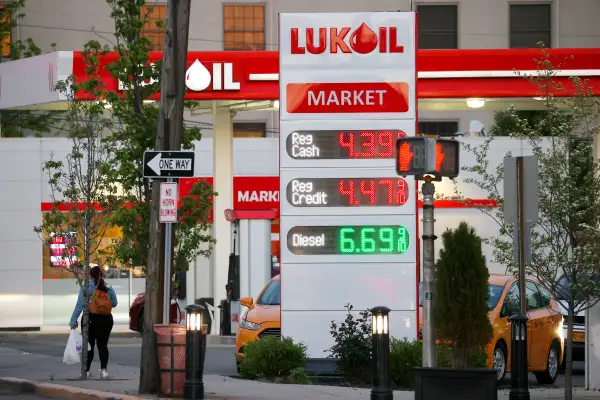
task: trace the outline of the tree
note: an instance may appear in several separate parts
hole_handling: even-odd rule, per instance
[[[44,213],[41,226],[34,228],[48,246],[54,242],[53,238],[57,236],[65,238],[61,240],[65,245],[60,255],[66,268],[74,273],[78,284],[83,290],[85,300],[81,327],[83,340],[81,359],[81,379],[87,379],[87,354],[89,305],[89,274],[91,259],[100,247],[107,225],[105,220],[110,211],[110,205],[117,190],[116,185],[108,179],[106,174],[108,151],[102,140],[104,130],[111,127],[111,120],[104,117],[105,105],[104,101],[94,102],[83,101],[75,98],[75,93],[81,90],[96,96],[102,91],[102,82],[98,75],[98,63],[93,53],[84,52],[85,61],[88,66],[89,80],[81,84],[76,83],[72,77],[58,84],[58,88],[68,99],[69,104],[65,119],[65,125],[71,144],[71,149],[64,161],[55,159],[53,155],[44,164],[50,186],[53,206],[52,211]],[[64,208],[70,209],[68,213],[63,212]]]
[[[600,165],[592,158],[594,142],[600,132],[598,124],[600,112],[600,102],[591,96],[592,91],[587,81],[572,76],[568,85],[563,85],[555,79],[556,71],[561,66],[544,49],[539,60],[537,75],[523,77],[539,88],[540,96],[544,98],[544,119],[532,126],[512,108],[508,109],[506,115],[512,127],[511,137],[524,141],[538,158],[538,175],[539,221],[532,225],[532,261],[525,265],[526,274],[535,276],[545,288],[554,293],[561,289],[557,283],[559,275],[565,275],[569,283],[570,295],[560,302],[568,312],[567,325],[566,399],[572,399],[572,338],[574,315],[595,305],[600,299],[600,235],[597,229],[600,223]],[[466,150],[475,154],[476,164],[464,169],[475,174],[475,178],[467,178],[466,182],[477,186],[488,193],[488,198],[501,204],[498,208],[479,208],[482,212],[490,217],[499,227],[499,236],[487,239],[493,247],[494,260],[516,274],[517,268],[513,260],[513,226],[504,223],[502,201],[502,189],[503,170],[501,165],[494,169],[490,165],[488,158],[491,141],[495,138],[491,135],[482,146],[465,146]],[[567,97],[556,97],[562,91]]]
[[[145,1],[117,0],[106,0],[111,8],[111,14],[115,27],[114,42],[109,46],[103,46],[97,41],[88,42],[84,48],[100,61],[111,51],[118,53],[118,58],[105,67],[112,77],[119,80],[124,91],[117,92],[104,89],[97,97],[105,100],[112,124],[102,143],[107,147],[109,156],[105,165],[106,179],[120,187],[120,195],[111,201],[108,222],[120,228],[123,236],[112,245],[115,260],[127,265],[145,267],[150,246],[149,235],[150,207],[152,196],[152,183],[143,177],[143,152],[153,148],[159,113],[154,100],[159,96],[161,61],[150,60],[151,41],[141,35],[142,29],[149,24],[155,24],[154,29],[163,27],[163,21],[149,20],[148,15],[141,15],[141,7]],[[210,256],[214,239],[210,236],[209,223],[214,193],[211,186],[205,181],[198,181],[191,190],[190,195],[181,199],[180,220],[174,227],[174,253],[173,272],[185,271],[198,255]],[[155,393],[158,389],[158,371],[156,349],[152,327],[157,322],[155,313],[147,314],[152,304],[148,298],[163,294],[156,294],[157,283],[153,279],[154,274],[148,271],[146,285],[148,295],[146,299],[140,382],[140,393]],[[183,149],[192,149],[194,141],[202,139],[198,126],[186,126],[183,135]],[[185,105],[189,108],[196,107],[196,103],[189,102]]]
[[[457,228],[453,230],[447,229],[442,236],[443,246],[435,266],[436,300],[434,304],[433,316],[439,340],[451,342],[453,354],[453,367],[468,368],[471,354],[488,343],[492,335],[492,327],[488,318],[489,308],[488,297],[489,275],[481,245],[481,239],[476,233],[474,229],[465,222],[461,222]]]
[[[30,38],[13,40],[12,32],[17,26],[18,21],[25,17],[23,10],[25,6],[25,0],[14,0],[0,7],[0,51],[2,55],[0,62],[7,60],[14,60],[36,56],[42,54],[42,49],[36,45],[34,41]],[[51,111],[15,110],[0,110],[0,137],[23,137],[25,132],[37,135],[49,134],[55,126],[54,119],[61,112]],[[54,44],[51,46],[53,51],[55,47]]]

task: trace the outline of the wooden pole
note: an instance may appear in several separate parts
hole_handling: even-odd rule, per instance
[[[180,150],[182,143],[183,119],[185,88],[185,77],[189,32],[189,19],[191,4],[191,0],[169,0],[167,8],[167,16],[165,26],[165,36],[160,86],[160,113],[157,128],[155,150]],[[161,278],[164,266],[163,258],[164,250],[164,233],[159,220],[159,180],[154,180],[152,187],[152,203],[150,219],[150,245],[147,268],[144,315],[144,330],[141,361],[139,390],[141,394],[153,394],[158,392],[159,379],[156,342],[153,330],[154,324],[162,322],[162,301],[170,299],[163,299],[164,282]]]

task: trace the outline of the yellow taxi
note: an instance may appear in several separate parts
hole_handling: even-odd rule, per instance
[[[249,297],[240,298],[240,304],[248,309],[241,317],[238,326],[236,337],[236,354],[243,357],[244,347],[246,343],[268,336],[280,337],[281,333],[280,324],[280,302],[281,296],[280,275],[276,275],[265,286],[258,296],[255,303],[253,298]]]
[[[558,372],[564,353],[563,320],[559,307],[553,296],[532,277],[527,277],[525,290],[528,319],[527,325],[528,361],[528,371],[533,372],[539,384],[552,384],[556,380]],[[512,329],[509,318],[520,312],[520,295],[518,282],[516,277],[512,275],[489,274],[489,318],[493,328],[493,335],[487,347],[487,359],[488,367],[496,369],[498,381],[503,380],[506,373],[510,371],[511,347],[511,333]]]

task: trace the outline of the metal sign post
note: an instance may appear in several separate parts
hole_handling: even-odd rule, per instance
[[[423,326],[421,333],[423,342],[422,353],[422,366],[428,368],[436,367],[436,342],[433,318],[433,303],[435,296],[435,285],[434,274],[435,254],[434,243],[437,238],[435,234],[434,201],[435,187],[433,181],[441,181],[444,176],[453,179],[458,176],[460,168],[459,159],[460,147],[458,142],[453,139],[427,138],[420,136],[421,137],[401,138],[397,140],[396,167],[397,174],[401,176],[413,175],[416,179],[424,181],[421,188],[423,199],[423,232],[422,236],[423,244],[423,307]]]
[[[528,353],[526,322],[527,322],[525,264],[531,261],[532,256],[531,237],[531,227],[538,219],[538,162],[536,156],[522,156],[518,157],[505,157],[504,162],[504,222],[513,225],[514,262],[519,266],[518,271],[520,299],[520,315],[511,317],[513,325],[513,335],[511,357],[511,383],[510,400],[528,400],[530,396],[528,389],[528,370],[527,351]],[[515,330],[520,329],[520,336]]]
[[[194,176],[194,163],[195,153],[192,151],[145,151],[144,156],[143,165],[145,178],[159,179],[166,178],[166,181],[161,183],[160,188],[160,194],[159,217],[160,223],[166,224],[164,244],[165,248],[164,255],[163,318],[162,324],[170,324],[171,286],[171,276],[173,253],[173,245],[172,241],[173,231],[173,224],[177,222],[179,194],[178,191],[178,183],[173,179]]]

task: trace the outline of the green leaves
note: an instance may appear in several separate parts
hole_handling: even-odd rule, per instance
[[[588,82],[577,77],[571,78],[570,89],[572,94],[567,97],[556,97],[556,93],[563,93],[567,89],[554,79],[561,64],[569,60],[554,60],[546,50],[542,50],[536,75],[523,77],[538,87],[544,108],[534,113],[516,110],[512,107],[496,115],[496,126],[491,129],[492,135],[482,146],[465,146],[465,150],[475,155],[477,165],[464,169],[473,173],[476,177],[466,179],[467,183],[475,185],[487,193],[489,198],[502,202],[502,164],[494,169],[490,167],[488,157],[492,152],[490,146],[496,135],[508,135],[522,142],[522,146],[538,157],[538,174],[539,221],[533,225],[532,238],[532,262],[526,265],[526,273],[535,276],[545,288],[554,293],[558,277],[565,274],[571,283],[574,301],[570,304],[563,302],[565,307],[577,313],[590,307],[600,300],[600,285],[590,283],[600,280],[600,163],[593,159],[594,141],[599,132],[600,101],[591,95],[591,89]],[[503,207],[495,209],[480,209],[498,225],[500,235],[488,239],[493,247],[494,261],[507,267],[507,271],[516,272],[517,268],[513,259],[513,226],[504,223]]]
[[[488,302],[489,275],[481,245],[481,240],[472,227],[465,222],[461,222],[455,230],[447,230],[442,234],[443,247],[440,251],[440,255],[435,267],[436,298],[434,304],[434,317],[435,325],[440,340],[452,342],[454,358],[460,368],[467,368],[471,352],[487,344],[492,335],[492,328],[488,318],[489,307]]]

